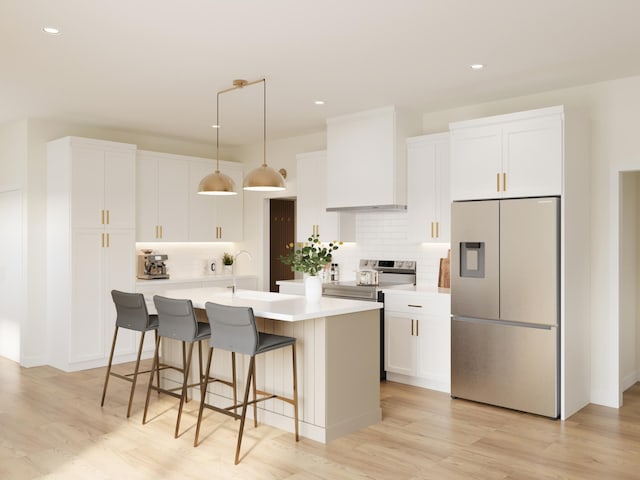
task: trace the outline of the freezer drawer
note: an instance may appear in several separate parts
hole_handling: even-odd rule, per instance
[[[558,370],[558,339],[556,327],[543,328],[529,327],[482,320],[462,320],[454,318],[452,322],[451,341],[452,341],[451,392],[452,396],[555,418],[559,417]]]

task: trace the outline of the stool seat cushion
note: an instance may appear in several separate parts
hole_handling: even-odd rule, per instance
[[[281,348],[291,345],[295,344],[297,338],[291,337],[278,335],[259,332],[258,346],[256,350],[256,354],[262,353]]]

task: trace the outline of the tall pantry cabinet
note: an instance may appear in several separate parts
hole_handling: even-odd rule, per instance
[[[127,144],[74,137],[66,137],[47,143],[47,316],[50,364],[66,372],[106,365],[115,322],[115,310],[110,294],[112,289],[134,291],[135,271],[136,146]],[[119,334],[114,361],[134,360],[138,333],[123,329]]]

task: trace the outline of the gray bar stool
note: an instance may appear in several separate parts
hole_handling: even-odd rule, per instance
[[[139,293],[129,293],[116,290],[112,290],[111,294],[116,308],[116,322],[103,390],[101,402],[101,406],[104,406],[109,377],[113,376],[128,381],[132,383],[131,387],[127,412],[127,418],[130,417],[131,409],[138,375],[142,373],[148,373],[150,370],[140,372],[139,369],[144,340],[146,332],[154,330],[157,338],[158,319],[157,315],[149,315],[143,295]],[[123,328],[141,332],[141,336],[135,366],[133,372],[124,375],[112,371],[112,364],[119,328]],[[159,369],[157,374],[159,379]]]
[[[160,338],[165,337],[181,341],[183,348],[183,368],[175,368],[183,372],[183,379],[181,394],[176,393],[170,389],[160,389],[159,378],[157,387],[153,387],[153,375],[150,376],[142,424],[146,424],[151,389],[180,398],[179,407],[174,436],[178,437],[180,423],[184,403],[187,397],[187,388],[198,385],[202,388],[203,373],[201,341],[210,338],[211,330],[209,324],[197,321],[191,300],[184,299],[173,299],[155,295],[153,298],[159,321],[152,371],[157,370],[159,363],[159,352]],[[192,360],[193,346],[198,341],[199,359],[199,382],[191,385],[187,383]],[[189,343],[188,353],[185,359],[185,343]]]
[[[212,333],[203,388],[201,390],[201,400],[194,442],[194,446],[198,446],[198,440],[204,407],[241,419],[238,435],[234,463],[238,464],[245,420],[248,405],[253,405],[254,413],[254,424],[257,428],[257,402],[275,398],[279,399],[293,405],[295,426],[295,440],[299,441],[298,426],[298,402],[296,356],[296,338],[258,332],[252,307],[239,307],[223,305],[207,302],[205,306]],[[227,351],[249,355],[250,359],[242,404],[222,409],[205,403],[207,386],[210,379],[210,371],[214,347]],[[257,355],[288,346],[292,346],[293,372],[293,399],[267,392],[256,390],[255,369],[255,359]],[[249,402],[249,392],[253,384],[253,400]],[[242,405],[242,412],[239,416],[234,409]],[[232,377],[235,385],[235,370]],[[256,398],[256,394],[261,394],[262,398]]]

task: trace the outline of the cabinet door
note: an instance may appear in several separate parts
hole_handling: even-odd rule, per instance
[[[442,390],[449,391],[450,386],[450,319],[448,315],[424,314],[415,318],[418,323],[417,348],[417,357],[416,376],[433,382],[433,385],[439,385]]]
[[[296,237],[298,241],[303,241],[316,232],[324,242],[338,239],[338,214],[334,212],[326,212],[326,180],[327,174],[326,151],[297,155],[297,220]]]
[[[140,242],[153,242],[158,241],[159,234],[158,229],[159,222],[158,217],[158,176],[157,159],[145,153],[139,152],[136,159],[136,240]]]
[[[480,127],[451,130],[451,164],[451,200],[466,200],[496,198],[501,196],[499,180],[502,172],[502,151],[501,128],[497,125]]]
[[[106,351],[110,348],[113,332],[115,325],[116,313],[110,292],[114,289],[132,293],[135,289],[135,263],[136,259],[135,242],[135,229],[111,229],[106,233],[107,237],[103,251],[104,261],[102,267],[104,278],[104,305],[105,327]],[[116,347],[115,355],[136,353],[138,335],[133,331],[121,328],[118,333],[118,341]]]
[[[244,224],[243,213],[243,201],[244,197],[242,188],[243,178],[243,170],[241,165],[235,166],[226,164],[224,167],[224,173],[231,177],[235,183],[238,190],[238,195],[216,197],[216,212],[217,224],[219,228],[217,241],[234,242],[243,240],[243,228]]]
[[[197,193],[198,186],[203,177],[212,173],[215,171],[215,162],[202,162],[192,161],[189,166],[190,175],[189,186],[189,241],[210,242],[215,241],[218,233],[217,212],[216,203],[220,197],[208,195],[201,195]]]
[[[558,195],[562,193],[563,138],[561,114],[534,119],[522,120],[506,124],[503,128],[503,169],[505,176],[503,198],[510,197],[545,196]]]
[[[189,167],[188,162],[178,159],[158,158],[158,222],[160,229],[159,241],[188,241],[188,229]]]
[[[106,289],[103,274],[105,234],[100,228],[93,229],[74,229],[72,236],[72,317],[70,322],[68,335],[69,341],[68,363],[80,362],[104,358],[106,354],[105,325],[105,293]]]
[[[391,372],[410,376],[415,375],[416,356],[415,355],[415,321],[410,317],[398,313],[385,311],[385,370]]]
[[[119,228],[134,229],[136,214],[136,165],[135,152],[106,151],[104,166],[104,192],[105,223],[110,228]]]
[[[104,150],[96,147],[82,146],[72,146],[72,190],[71,194],[72,204],[72,222],[75,228],[102,228],[105,222],[104,201],[105,196],[104,187],[105,178],[104,173]]]
[[[408,147],[408,240],[414,242],[448,242],[450,237],[450,195],[449,154],[449,136],[445,133],[411,138],[407,141]]]

